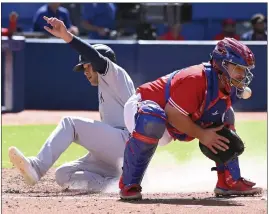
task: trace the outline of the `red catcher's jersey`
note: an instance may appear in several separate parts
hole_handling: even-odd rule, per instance
[[[174,107],[186,116],[195,112],[201,105],[203,101],[205,95],[206,87],[206,77],[204,71],[203,73],[204,68],[203,64],[200,64],[189,67],[183,69],[182,71],[175,75],[171,82],[170,95],[168,102]],[[142,100],[151,100],[157,103],[164,109],[166,104],[165,95],[165,88],[169,75],[166,75],[152,82],[149,82],[142,85],[137,90],[141,95]]]

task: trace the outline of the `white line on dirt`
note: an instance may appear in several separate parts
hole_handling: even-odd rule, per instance
[[[26,196],[6,195],[2,195],[2,199],[41,199],[41,198],[45,199],[64,200],[87,200],[91,199],[104,200],[119,200],[119,198],[117,197],[111,197],[89,196],[48,196],[50,197],[42,196],[37,197],[35,196]],[[195,199],[198,200],[211,200],[222,201],[226,200],[235,201],[255,201],[266,200],[267,202],[267,197],[257,197],[253,198],[249,197],[228,198],[217,198],[212,197],[208,198],[204,198],[206,199],[200,198],[202,199]],[[169,198],[165,197],[163,198],[156,198],[156,200],[160,200],[171,199],[173,198]]]
[[[105,200],[119,200],[119,198],[117,197],[104,197],[88,196],[37,196],[24,196],[2,195],[2,199],[42,199],[40,198],[47,199],[64,200],[75,200],[73,199],[80,200],[98,199]]]

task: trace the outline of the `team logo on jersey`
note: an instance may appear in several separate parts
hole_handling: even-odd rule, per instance
[[[99,103],[103,103],[104,101],[104,99],[102,95],[102,92],[100,92],[99,95]]]
[[[215,110],[217,111],[211,114],[214,116],[215,116],[219,114],[218,110]]]

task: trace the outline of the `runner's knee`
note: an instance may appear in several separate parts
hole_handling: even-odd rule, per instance
[[[72,173],[71,168],[72,167],[65,165],[63,165],[59,167],[56,170],[55,175],[56,183],[61,186],[62,186],[69,181]]]

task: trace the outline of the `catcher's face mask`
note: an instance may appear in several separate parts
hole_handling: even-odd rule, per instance
[[[229,77],[229,84],[230,86],[234,86],[236,89],[236,93],[237,97],[241,98],[241,95],[240,95],[251,82],[253,78],[253,75],[251,71],[252,67],[248,67],[237,64],[232,63],[224,61],[223,61],[222,65],[227,72]]]
[[[249,85],[253,78],[253,75],[250,70],[252,70],[251,69],[245,66],[240,65],[231,63],[227,63],[226,66],[228,67],[226,67],[231,79],[231,83],[232,85],[240,90],[242,90]]]

